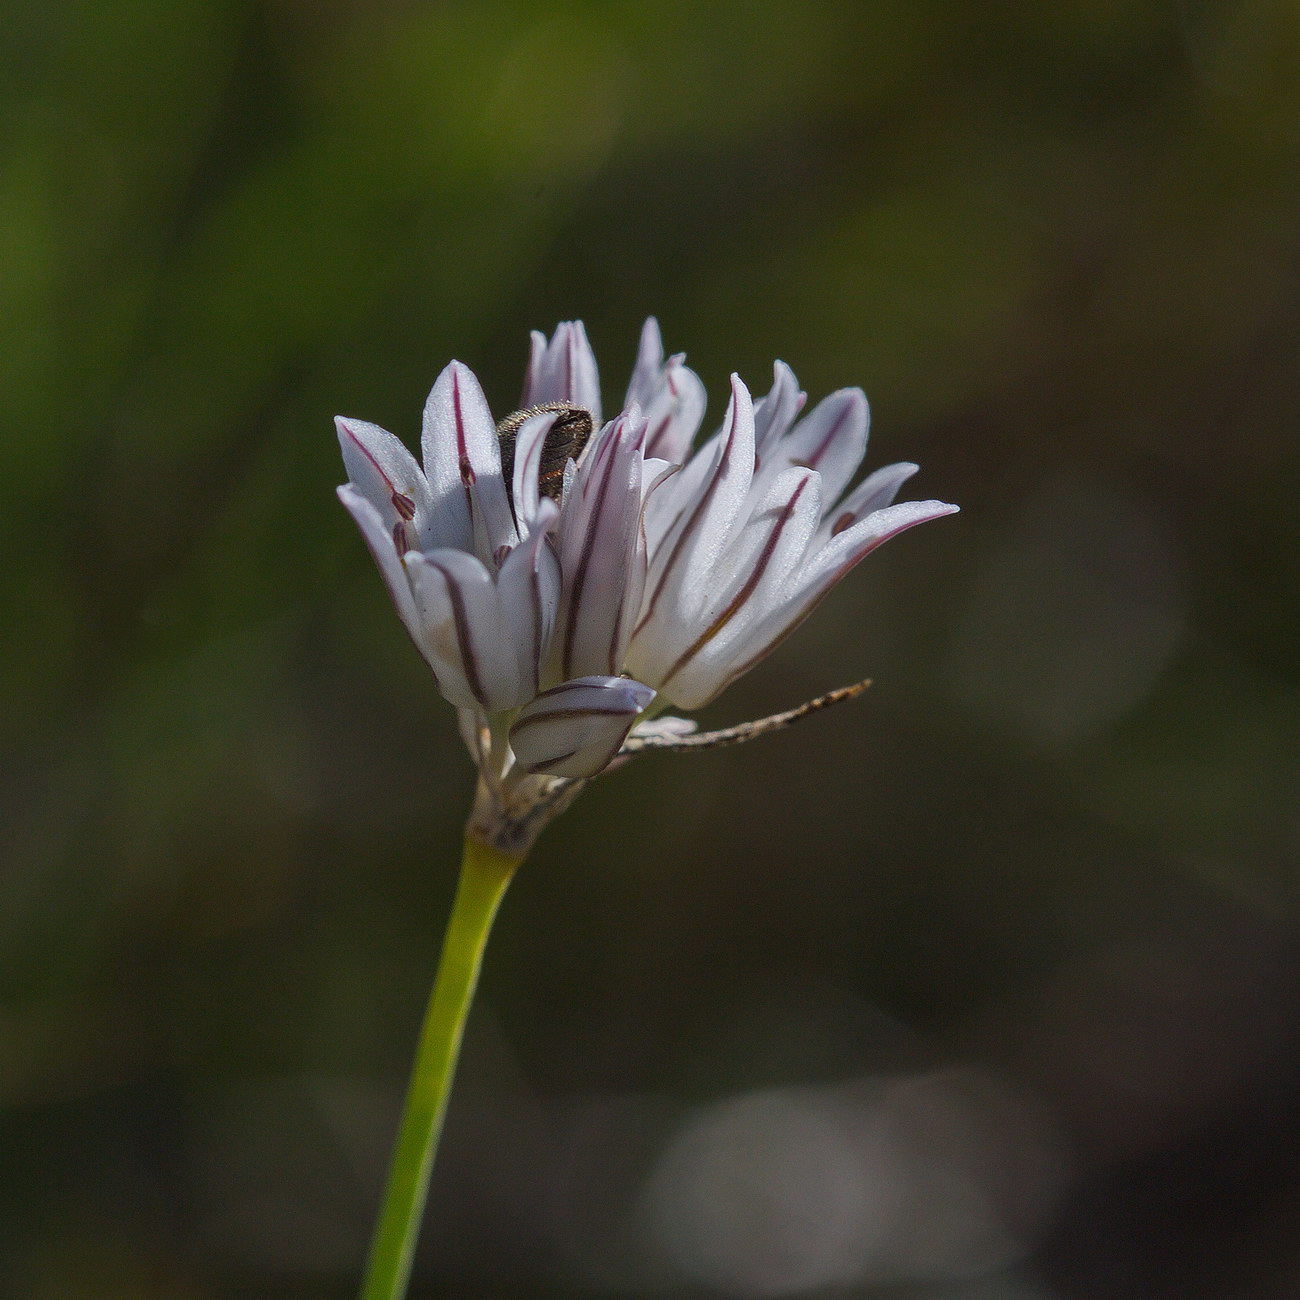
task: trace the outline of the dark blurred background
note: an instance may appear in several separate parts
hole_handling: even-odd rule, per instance
[[[342,476],[330,417],[352,413],[415,439],[424,393],[452,355],[476,368],[499,414],[516,405],[529,330],[584,317],[616,402],[648,312],[708,383],[715,421],[732,368],[762,391],[780,355],[811,394],[860,382],[874,403],[872,462],[920,460],[918,492],[964,506],[874,555],[799,634],[707,711],[724,725],[872,674],[864,700],[744,750],[647,758],[599,783],[547,834],[513,888],[493,942],[435,1185],[413,1297],[864,1297],[870,1300],[1257,1300],[1300,1296],[1300,788],[1296,511],[1300,337],[1300,10],[1283,0],[640,4],[263,0],[70,0],[6,7],[0,148],[0,386],[6,407],[3,866],[0,876],[0,1295],[27,1300],[343,1300],[355,1287],[450,892],[472,775],[453,726],[332,489]]]

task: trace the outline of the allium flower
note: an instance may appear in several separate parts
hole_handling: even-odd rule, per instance
[[[756,404],[736,375],[721,429],[691,453],[705,407],[704,387],[679,354],[665,360],[657,323],[647,320],[621,413],[603,426],[597,364],[581,323],[562,324],[550,340],[535,332],[520,411],[495,422],[473,372],[454,361],[440,375],[424,408],[422,468],[397,438],[371,423],[340,418],[337,424],[349,482],[338,490],[374,555],[403,623],[461,717],[461,732],[482,773],[477,818],[483,835],[525,844],[586,779],[635,748],[679,745],[692,724],[647,718],[651,705],[698,709],[770,651],[860,559],[897,532],[957,509],[938,501],[891,504],[915,465],[890,465],[848,489],[866,449],[868,408],[860,389],[841,389],[802,415],[805,398],[788,366],[777,362],[771,391]]]
[[[702,735],[688,719],[658,715],[660,707],[699,708],[771,650],[859,560],[890,536],[957,508],[937,501],[891,504],[915,465],[892,465],[849,487],[866,450],[868,410],[860,390],[842,389],[807,412],[792,371],[778,361],[771,391],[755,405],[737,376],[720,430],[691,452],[706,407],[703,386],[678,355],[665,360],[657,325],[649,320],[620,413],[602,425],[598,370],[581,323],[562,324],[550,340],[535,332],[521,408],[495,423],[475,375],[455,361],[440,374],[424,410],[422,467],[398,439],[373,424],[342,418],[336,421],[349,481],[338,493],[362,531],[407,630],[459,715],[461,733],[480,771],[459,882],[367,1267],[364,1300],[400,1300],[405,1294],[432,1163],[486,939],[504,891],[539,831],[566,806],[585,780],[647,748],[689,749],[744,741],[859,693],[866,682],[831,692],[783,714]]]

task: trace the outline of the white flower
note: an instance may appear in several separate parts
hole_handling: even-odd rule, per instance
[[[550,340],[534,332],[521,410],[497,426],[474,374],[455,361],[440,374],[424,410],[422,469],[398,439],[371,423],[337,420],[349,482],[338,490],[374,555],[403,623],[460,716],[462,733],[482,772],[477,816],[484,835],[530,838],[582,781],[614,761],[634,724],[654,702],[697,709],[768,653],[862,557],[899,531],[957,510],[939,501],[891,504],[916,465],[890,465],[848,489],[866,449],[868,412],[861,390],[841,389],[800,418],[805,399],[788,367],[778,361],[772,389],[757,405],[735,375],[722,428],[691,454],[705,406],[704,387],[679,354],[665,360],[657,323],[646,321],[631,381],[618,416],[602,426],[598,368],[581,323],[563,323]],[[628,750],[676,744],[687,725],[644,720]],[[510,482],[503,475],[499,430],[512,439]],[[584,446],[570,434],[589,423],[594,431]]]

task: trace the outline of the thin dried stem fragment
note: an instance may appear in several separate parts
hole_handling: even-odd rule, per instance
[[[872,684],[870,678],[833,690],[786,711],[724,729],[708,732],[675,736],[666,734],[629,737],[619,754],[629,756],[652,749],[674,752],[697,749],[708,749],[749,742],[761,736],[790,726],[814,713],[858,697]]]

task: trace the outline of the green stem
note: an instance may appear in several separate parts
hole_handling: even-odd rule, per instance
[[[431,1172],[465,1026],[488,937],[498,906],[520,861],[467,837],[458,887],[444,941],[440,962],[421,1032],[415,1062],[361,1294],[362,1300],[401,1300],[405,1296]]]

